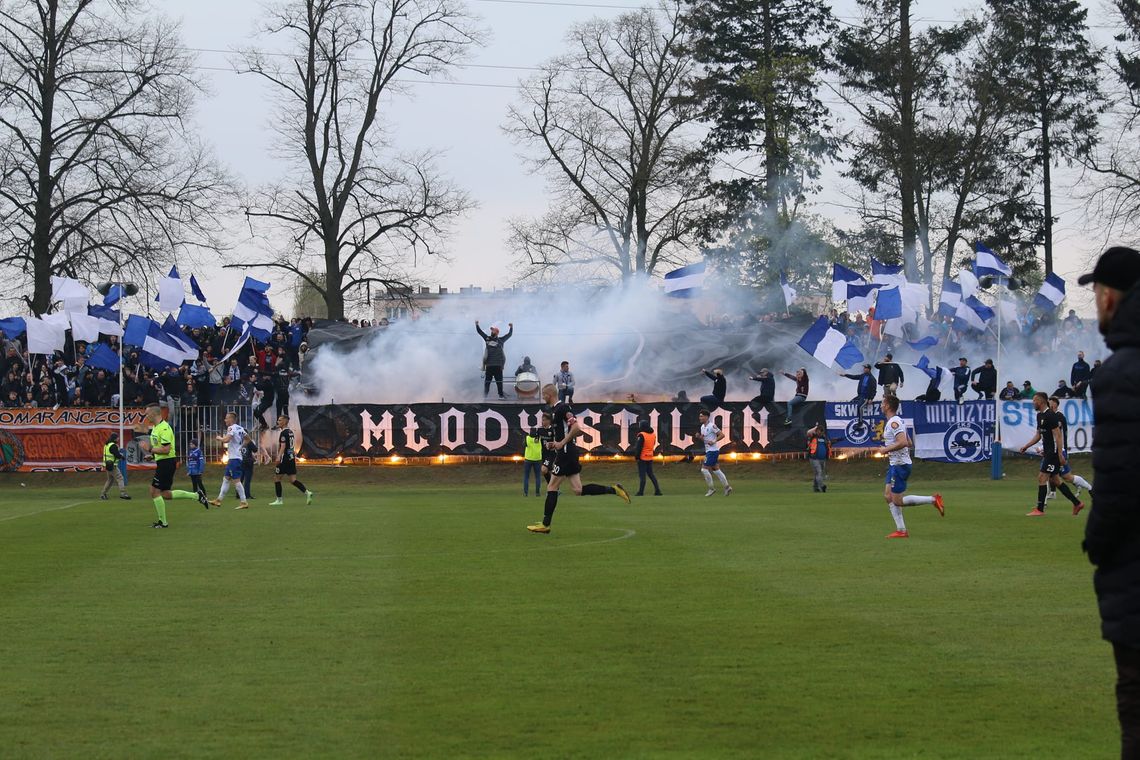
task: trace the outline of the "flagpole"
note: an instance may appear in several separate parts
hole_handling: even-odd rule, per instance
[[[1003,478],[1002,467],[1001,426],[1001,415],[1000,396],[995,386],[995,396],[994,401],[995,417],[994,440],[991,451],[991,478],[996,481]],[[1001,278],[997,277],[997,328],[996,332],[997,344],[997,375],[996,386],[1000,387],[1000,380],[1003,367],[1001,334],[1002,326],[1002,289]]]
[[[122,453],[125,449],[125,421],[124,374],[123,353],[124,335],[120,334],[118,343],[119,371],[118,375],[119,395],[119,433],[118,444]],[[127,471],[125,456],[114,465],[121,468],[124,484],[126,484]],[[122,304],[118,311],[118,325],[122,329]],[[125,293],[125,284],[117,283],[121,290]]]

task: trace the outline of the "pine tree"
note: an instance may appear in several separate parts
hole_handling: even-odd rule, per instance
[[[1104,102],[1098,82],[1099,56],[1087,36],[1087,11],[1078,0],[1043,2],[1036,0],[988,0],[996,24],[995,51],[1003,61],[1004,87],[1015,99],[1015,109],[1028,165],[1040,174],[1042,188],[1044,265],[1046,274],[1053,272],[1053,240],[1052,169],[1062,158],[1070,162],[1087,158],[1096,144],[1098,116],[1102,111]]]

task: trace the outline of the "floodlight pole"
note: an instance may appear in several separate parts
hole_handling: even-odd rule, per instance
[[[995,386],[995,397],[994,401],[995,417],[994,440],[992,444],[991,463],[991,479],[1000,480],[1004,477],[1002,461],[1001,426],[1001,405],[1000,394]],[[1008,285],[1008,280],[998,276],[994,278],[997,301],[997,327],[996,331],[997,343],[997,385],[1000,386],[1002,362],[1002,350],[1001,333],[1003,320],[1002,315],[1002,294],[1003,286]]]

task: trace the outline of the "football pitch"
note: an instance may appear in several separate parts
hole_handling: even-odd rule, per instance
[[[0,755],[5,757],[718,758],[1103,758],[1119,754],[1111,648],[1101,640],[1090,568],[1079,547],[1085,519],[1059,498],[1045,518],[1026,518],[1034,491],[1032,462],[1008,462],[1006,481],[991,482],[987,466],[916,464],[910,491],[946,495],[947,517],[926,506],[905,509],[911,539],[885,540],[894,525],[881,497],[882,461],[833,462],[830,492],[814,495],[806,462],[727,464],[735,494],[708,498],[695,464],[658,466],[664,497],[562,497],[550,536],[529,534],[524,526],[541,518],[542,499],[521,495],[521,464],[302,469],[300,476],[318,497],[313,507],[287,486],[285,507],[273,507],[270,469],[258,468],[250,510],[206,509],[186,500],[168,504],[169,530],[155,530],[143,475],[133,477],[133,501],[97,501],[101,474],[0,476]],[[637,483],[632,464],[588,464],[584,481]],[[216,490],[221,470],[209,468],[206,482]]]

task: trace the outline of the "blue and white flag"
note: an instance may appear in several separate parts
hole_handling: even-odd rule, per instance
[[[706,275],[706,266],[704,262],[700,262],[668,272],[664,276],[664,293],[673,297],[692,297],[700,292]]]
[[[1046,311],[1052,310],[1060,305],[1065,297],[1065,281],[1055,273],[1049,273],[1046,277],[1034,300],[1034,305]]]
[[[160,310],[164,313],[173,313],[184,303],[185,298],[183,285],[176,267],[172,266],[168,276],[160,280],[158,292],[155,301],[159,303]]]
[[[196,299],[205,304],[207,300],[193,273],[190,277],[190,285],[192,293]]]
[[[932,379],[936,378],[941,372],[941,368],[931,364],[929,359],[924,353],[914,366]]]
[[[199,351],[192,343],[178,332],[172,318],[167,316],[167,326],[174,325],[174,331],[169,331],[157,322],[144,318],[148,323],[146,335],[141,345],[139,360],[143,365],[156,369],[162,369],[179,366],[185,361],[198,359]]]
[[[0,329],[6,338],[13,339],[25,333],[26,331],[26,323],[24,318],[16,317],[0,319]]]
[[[864,357],[857,347],[841,332],[830,327],[826,317],[820,316],[808,329],[798,342],[799,346],[818,360],[828,366],[838,363],[846,369],[854,365],[863,361]]]
[[[849,312],[868,312],[873,305],[874,299],[874,293],[883,286],[880,284],[847,284],[847,308]]]
[[[101,334],[121,337],[124,333],[121,322],[121,315],[119,311],[107,306],[92,305],[88,307],[88,315],[98,320],[98,329]]]
[[[901,292],[898,286],[883,287],[878,290],[875,308],[875,319],[884,321],[901,317],[903,313]]]
[[[928,336],[912,342],[907,340],[908,345],[913,349],[917,351],[925,351],[939,344],[938,338],[932,336]]]
[[[232,315],[231,328],[243,332],[247,329],[254,338],[263,342],[269,339],[273,330],[272,311],[266,292],[270,285],[247,277],[240,293]]]
[[[123,340],[124,345],[139,347],[143,345],[152,321],[147,317],[132,314],[128,316],[124,329]]]
[[[871,282],[886,285],[902,284],[906,282],[903,265],[888,265],[882,263],[871,257],[872,273]]]
[[[87,365],[99,369],[103,369],[110,373],[118,373],[120,368],[120,362],[118,354],[106,344],[102,343],[98,343],[90,354],[87,359]]]
[[[188,303],[184,303],[181,308],[177,320],[177,324],[184,327],[195,328],[213,327],[217,324],[217,320],[207,307],[193,305]]]
[[[978,278],[983,276],[1008,277],[1012,274],[1012,269],[999,258],[987,247],[979,241],[976,245],[976,260],[974,268],[974,272]]]
[[[947,317],[954,317],[958,307],[962,299],[962,293],[961,286],[957,283],[948,279],[944,280],[939,303],[938,314]]]
[[[797,292],[788,282],[785,273],[781,271],[780,276],[780,286],[783,293],[786,305],[786,308],[790,307],[797,297]]]
[[[956,312],[954,324],[954,329],[960,331],[971,329],[983,331],[988,323],[996,315],[993,310],[981,302],[974,296],[969,296],[960,303]]]
[[[836,303],[847,300],[848,293],[847,288],[849,284],[865,285],[866,281],[864,277],[853,270],[838,264],[833,264],[833,284],[832,301]]]
[[[70,319],[73,339],[90,343],[98,341],[100,334],[118,336],[123,336],[123,329],[119,321],[119,312],[109,307],[97,306],[89,306],[86,314],[72,313]]]

